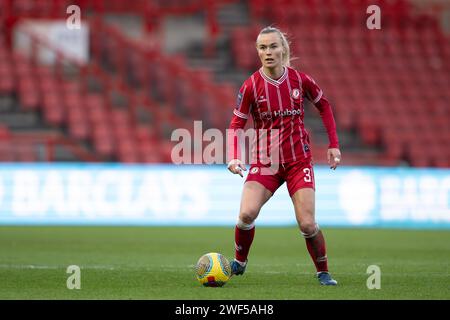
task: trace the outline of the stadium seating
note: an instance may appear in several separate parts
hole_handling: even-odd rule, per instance
[[[369,2],[364,0],[274,0],[269,3],[262,0],[249,0],[248,5],[251,24],[236,27],[230,34],[230,52],[233,56],[235,69],[248,73],[260,66],[255,56],[254,41],[261,27],[273,22],[288,33],[292,41],[293,65],[313,76],[324,89],[333,105],[339,130],[356,133],[365,147],[380,151],[379,155],[356,153],[348,164],[369,160],[376,164],[400,164],[405,162],[414,166],[450,167],[450,149],[441,147],[450,144],[450,110],[448,106],[450,78],[450,42],[433,15],[417,13],[407,0],[377,0],[369,3],[379,5],[383,10],[382,32],[365,28],[365,11]],[[157,47],[149,45],[143,40],[132,39],[119,29],[107,24],[101,15],[88,20],[91,25],[91,63],[86,73],[72,79],[66,79],[53,68],[38,66],[31,60],[1,45],[0,50],[0,94],[16,95],[23,109],[40,113],[47,126],[63,130],[72,139],[88,145],[105,160],[132,162],[158,162],[170,161],[170,134],[175,127],[192,130],[193,120],[203,120],[203,129],[227,127],[237,84],[216,83],[212,71],[205,69],[192,69],[183,54],[168,56]],[[98,13],[126,13],[160,15],[165,11],[186,14],[199,10],[202,1],[138,1],[125,5],[123,1],[80,0],[75,3]],[[6,9],[18,16],[45,17],[57,17],[68,2],[64,0],[47,3],[31,0],[10,1],[0,0]],[[91,90],[90,85],[92,79],[99,83],[100,90]]]
[[[341,131],[356,129],[365,145],[386,150],[379,160],[397,163],[405,161],[414,166],[433,166],[448,167],[450,163],[449,148],[440,148],[450,135],[450,110],[448,103],[450,96],[450,72],[449,37],[443,33],[434,17],[414,16],[409,2],[403,0],[391,1],[375,1],[383,11],[383,31],[365,29],[365,16],[359,15],[368,5],[368,1],[324,1],[304,0],[300,1],[276,0],[269,3],[259,0],[251,0],[250,11],[258,25],[236,28],[231,37],[232,52],[236,58],[236,67],[250,71],[258,67],[259,62],[254,57],[254,42],[257,32],[266,22],[277,21],[282,30],[287,30],[293,43],[294,66],[311,74],[324,89],[335,107],[338,127]],[[345,3],[346,14],[342,14],[341,2]]]

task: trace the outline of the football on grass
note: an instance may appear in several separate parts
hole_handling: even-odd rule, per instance
[[[212,287],[220,287],[226,284],[230,277],[231,273],[231,269],[229,261],[221,254],[212,252],[214,253],[208,253],[202,256],[198,261],[196,265],[196,276],[198,280],[203,286]]]

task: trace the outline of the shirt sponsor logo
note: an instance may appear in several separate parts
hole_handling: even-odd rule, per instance
[[[293,116],[301,115],[301,109],[294,109],[296,110],[292,110],[274,111],[273,113],[274,117],[278,117]]]

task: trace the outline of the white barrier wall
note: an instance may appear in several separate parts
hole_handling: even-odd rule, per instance
[[[85,23],[80,24],[80,29],[74,29],[68,28],[66,20],[23,19],[15,26],[14,33],[14,48],[23,53],[30,55],[32,51],[32,42],[29,35],[33,35],[44,41],[45,45],[41,45],[37,47],[37,56],[41,64],[53,64],[56,60],[56,56],[53,50],[49,50],[48,45],[52,48],[57,48],[66,56],[72,59],[76,59],[80,64],[87,64],[89,61],[89,26]]]
[[[156,225],[234,225],[238,213],[243,179],[228,172],[224,166],[168,165],[46,164],[2,164],[0,168],[0,224],[55,224]],[[326,167],[316,166],[315,171],[317,192],[316,215],[320,226],[353,226],[437,228],[450,229],[450,169],[375,168],[371,167],[339,167],[335,172]],[[258,225],[286,225],[295,224],[293,207],[284,184],[263,208],[257,221]]]

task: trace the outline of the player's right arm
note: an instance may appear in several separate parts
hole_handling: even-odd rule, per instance
[[[243,130],[248,119],[253,101],[253,96],[251,92],[251,87],[245,82],[241,87],[238,94],[236,106],[233,112],[233,116],[228,131],[228,170],[234,174],[238,174],[243,177],[242,171],[246,171],[246,167],[241,159],[239,144],[239,130]]]

